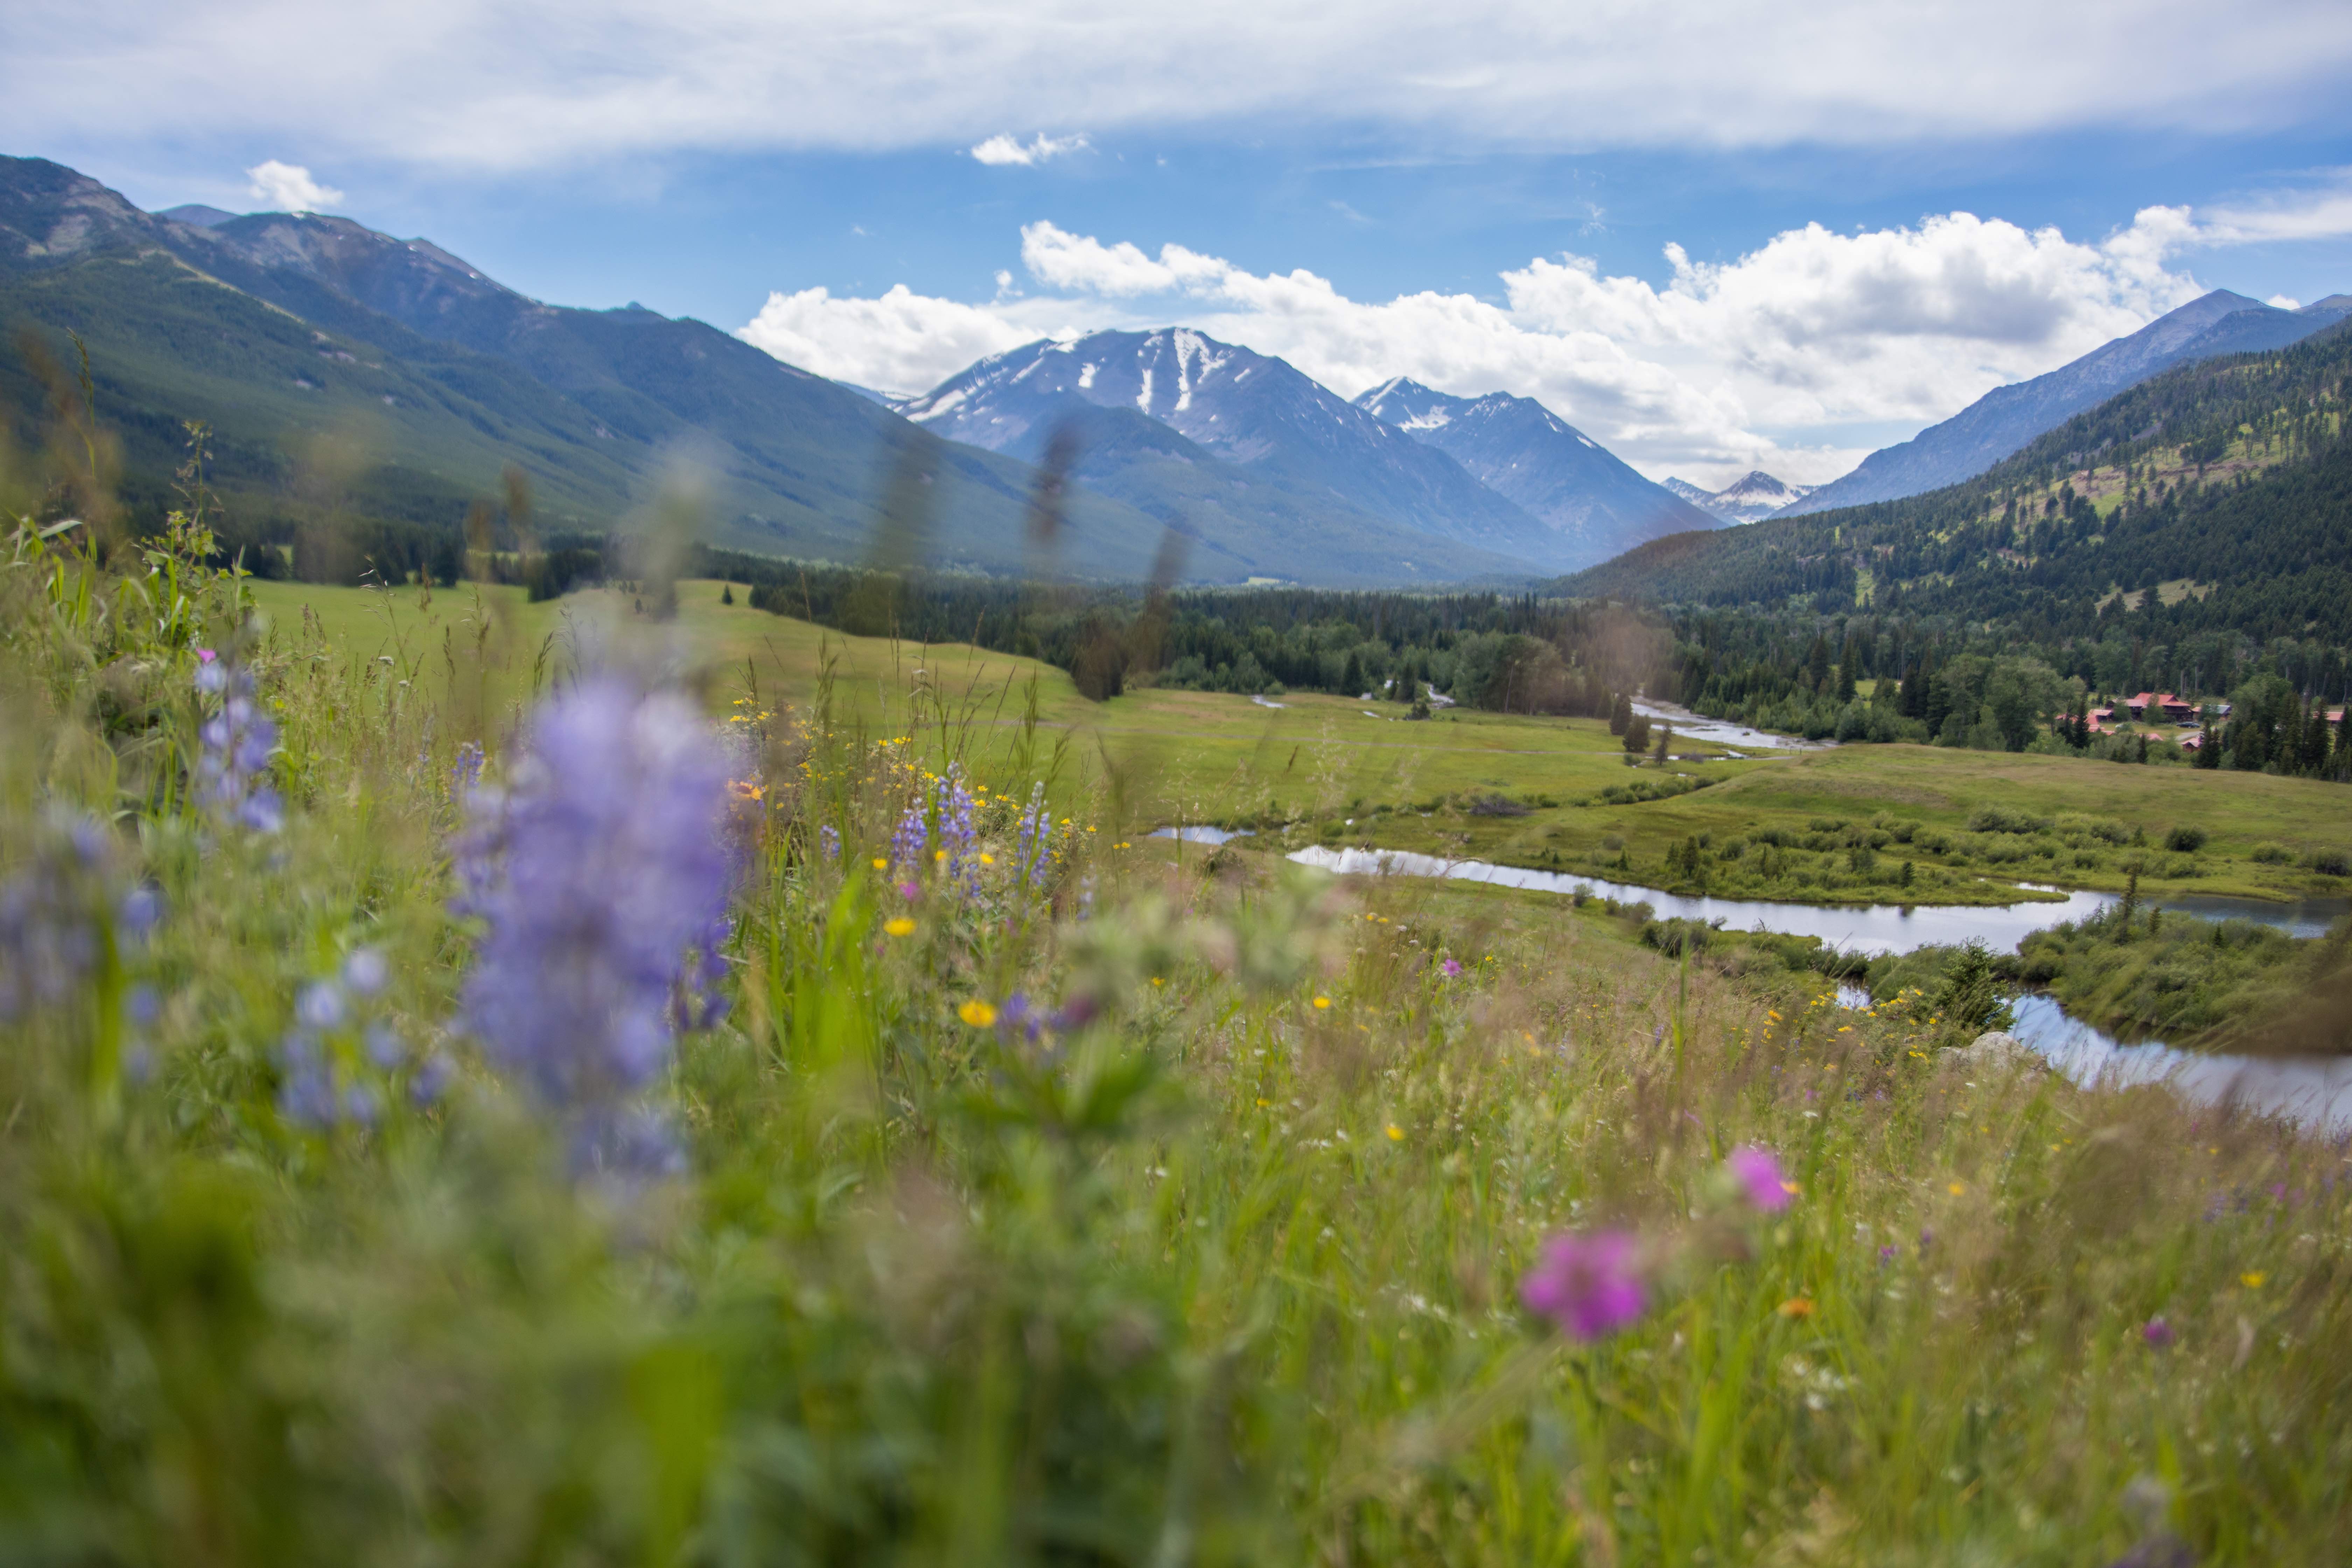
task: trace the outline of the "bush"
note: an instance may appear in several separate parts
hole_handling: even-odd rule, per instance
[[[2050,819],[2038,817],[1996,805],[1989,804],[1978,806],[1971,815],[1966,826],[1972,832],[2025,835],[2049,829],[2053,825]]]
[[[2265,841],[2255,846],[2250,853],[2250,858],[2256,862],[2265,864],[2290,864],[2294,858],[2294,852],[2286,847],[2272,841]]]
[[[2165,839],[2165,848],[2177,853],[2195,853],[2208,842],[2208,836],[2203,828],[2189,825],[2179,825],[2170,829]]]
[[[2312,869],[2321,874],[2332,877],[2352,876],[2352,856],[2340,849],[2325,849],[2312,852],[2308,863]]]

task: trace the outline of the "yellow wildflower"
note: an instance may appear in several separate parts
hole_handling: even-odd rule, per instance
[[[985,1027],[993,1024],[998,1014],[993,1005],[984,1000],[974,998],[961,1005],[958,1011],[960,1018],[970,1026]]]
[[[1392,1142],[1402,1142],[1405,1137],[1404,1130],[1400,1126],[1392,1122],[1387,1125],[1385,1129],[1386,1136]]]
[[[1326,995],[1318,994],[1313,998],[1313,1006],[1318,1010],[1328,1009],[1331,1005],[1330,999]]]
[[[902,916],[893,918],[885,922],[884,930],[892,938],[902,938],[912,933],[916,928],[916,922],[910,918]]]

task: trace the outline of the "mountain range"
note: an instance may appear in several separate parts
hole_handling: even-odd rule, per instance
[[[1160,514],[1202,550],[1252,575],[1307,575],[1276,559],[1268,542],[1293,540],[1327,551],[1323,580],[1350,549],[1384,552],[1409,580],[1456,579],[1477,574],[1517,575],[1558,555],[1551,531],[1438,451],[1354,406],[1282,361],[1179,328],[1150,331],[1103,331],[1067,342],[1042,341],[983,359],[927,393],[896,405],[910,419],[949,438],[1038,462],[1064,431],[1077,441],[1076,478],[1089,488]]]
[[[1714,492],[1672,476],[1662,482],[1663,487],[1723,523],[1747,524],[1774,514],[1811,493],[1817,487],[1790,485],[1762,470],[1753,470],[1730,486]]]
[[[512,462],[532,476],[543,525],[597,531],[633,526],[683,470],[700,487],[703,536],[722,545],[804,559],[860,560],[882,530],[886,494],[928,501],[933,564],[1134,579],[1149,571],[1167,530],[1187,537],[1186,577],[1207,582],[1272,578],[1339,585],[1520,578],[1586,565],[1659,531],[1707,523],[1535,405],[1508,396],[1478,400],[1486,437],[1465,465],[1427,426],[1409,432],[1273,359],[1180,330],[1037,344],[985,361],[903,405],[781,363],[730,333],[636,307],[588,310],[532,300],[425,238],[399,239],[331,215],[230,212],[194,204],[150,215],[96,181],[44,159],[0,158],[0,319],[35,325],[61,361],[71,331],[88,347],[103,416],[123,434],[132,509],[161,509],[186,418],[212,426],[218,488],[270,538],[321,513],[448,530]],[[1076,443],[1057,562],[1038,561],[1029,546],[1030,500],[1057,431]],[[29,435],[44,397],[24,356],[0,355],[0,409]]]
[[[1903,443],[1879,450],[1845,476],[1806,493],[1785,509],[1790,516],[1921,494],[1979,475],[2068,419],[2172,366],[2228,354],[2285,347],[2352,314],[2352,296],[2337,294],[2290,311],[2219,289],[2049,374],[1995,388],[1956,415]]]
[[[178,453],[184,419],[213,426],[217,485],[236,511],[269,529],[320,513],[452,528],[513,462],[532,478],[543,524],[598,531],[632,526],[683,470],[704,493],[702,533],[713,542],[800,558],[860,560],[877,532],[891,475],[918,475],[941,527],[933,557],[943,563],[1010,570],[1021,563],[1034,470],[992,453],[938,442],[866,397],[777,361],[717,328],[635,308],[593,310],[548,306],[520,296],[425,240],[396,240],[343,218],[306,215],[146,214],[97,182],[44,159],[0,159],[0,321],[33,324],[60,359],[71,331],[88,346],[101,417],[123,436],[128,501],[155,507]],[[1124,504],[1081,492],[1069,500],[1077,567],[1099,575],[1137,576],[1150,570],[1159,525]],[[0,406],[27,426],[37,418],[43,391],[22,354],[0,354]]]
[[[1559,536],[1549,556],[1579,566],[1597,563],[1654,538],[1718,525],[1721,517],[1647,479],[1597,443],[1533,400],[1498,392],[1475,399],[1448,395],[1402,376],[1369,390],[1354,400],[1357,406],[1455,459],[1472,476],[1546,524]]]

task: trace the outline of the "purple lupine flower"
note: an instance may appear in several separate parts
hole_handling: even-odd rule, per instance
[[[296,1017],[308,1029],[323,1032],[340,1027],[346,1015],[345,999],[340,988],[331,982],[318,982],[306,986],[298,998],[296,1005]]]
[[[478,742],[467,741],[458,746],[451,773],[451,795],[460,801],[468,796],[479,784],[486,760],[484,749]]]
[[[278,1097],[278,1112],[288,1121],[316,1131],[330,1129],[337,1121],[338,1100],[327,1061],[316,1039],[299,1029],[287,1037],[280,1052],[282,1072]]]
[[[1791,1195],[1779,1162],[1771,1152],[1750,1144],[1735,1149],[1725,1160],[1725,1169],[1735,1180],[1748,1205],[1761,1213],[1777,1213],[1788,1208]]]
[[[973,820],[974,800],[963,783],[961,763],[950,763],[947,773],[940,782],[937,795],[937,821],[940,844],[947,855],[947,880],[952,885],[960,885],[967,894],[980,893],[978,833]]]
[[[2147,1321],[2141,1331],[2144,1342],[2150,1350],[2162,1351],[2170,1349],[2176,1342],[2176,1332],[2163,1317],[2156,1316]]]
[[[1637,1238],[1622,1231],[1605,1230],[1585,1235],[1566,1232],[1547,1242],[1538,1264],[1521,1282],[1521,1299],[1530,1310],[1552,1320],[1564,1334],[1581,1342],[1597,1341],[1638,1321],[1646,1308],[1647,1286],[1639,1267]]]
[[[202,664],[194,679],[198,691],[220,696],[220,707],[198,729],[203,750],[196,767],[198,798],[223,824],[235,824],[260,833],[275,833],[283,826],[283,805],[268,780],[269,762],[277,744],[277,726],[258,709],[250,670],[216,661]]]
[[[588,679],[541,709],[504,794],[479,793],[458,861],[467,882],[464,907],[485,921],[477,966],[462,991],[465,1021],[498,1066],[525,1081],[545,1107],[570,1121],[575,1168],[583,1173],[662,1175],[676,1168],[677,1151],[646,1131],[660,1115],[635,1101],[667,1071],[688,950],[713,958],[730,888],[725,760],[694,710],[675,693],[648,693],[615,676]]]
[[[893,869],[920,871],[929,848],[929,832],[925,817],[922,802],[919,797],[908,805],[893,835],[890,844],[890,859]]]
[[[828,862],[839,859],[841,851],[841,838],[837,830],[830,824],[820,826],[818,834],[820,856]]]
[[[1032,1043],[1038,1039],[1046,1020],[1022,993],[1016,992],[1008,995],[997,1010],[996,1026],[1001,1037],[1018,1033]]]
[[[1034,782],[1032,793],[1017,821],[1015,868],[1017,877],[1025,889],[1034,891],[1043,886],[1049,865],[1052,847],[1052,826],[1043,781]]]
[[[145,936],[161,905],[144,889],[115,895],[114,841],[95,820],[54,812],[29,863],[0,886],[0,1021],[63,1002],[104,959],[110,931],[118,951]]]
[[[364,1048],[369,1060],[381,1071],[390,1073],[399,1066],[404,1055],[404,1045],[397,1032],[389,1025],[380,1019],[368,1024],[362,1037]]]
[[[351,993],[362,997],[372,997],[382,990],[389,979],[389,966],[381,951],[373,947],[361,947],[348,955],[342,967],[342,982]]]
[[[412,1103],[421,1110],[428,1108],[442,1097],[455,1075],[455,1067],[447,1056],[436,1050],[427,1057],[410,1079],[409,1093]]]

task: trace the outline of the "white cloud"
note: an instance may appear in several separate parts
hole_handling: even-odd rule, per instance
[[[297,213],[315,212],[345,201],[345,193],[315,181],[307,168],[271,159],[246,171],[251,183],[250,195],[267,204],[269,210]]]
[[[2352,169],[2336,169],[2314,186],[2266,194],[2259,197],[2212,208],[2204,214],[2203,237],[2210,243],[2233,244],[2338,237],[2352,234]]]
[[[1000,133],[990,137],[969,149],[970,156],[983,164],[992,166],[1029,166],[1089,147],[1087,137],[1081,133],[1055,139],[1040,132],[1025,146],[1009,134]]]
[[[879,300],[835,300],[821,289],[773,297],[744,335],[783,358],[852,381],[918,391],[987,354],[1043,336],[1178,321],[1286,360],[1346,395],[1401,373],[1459,395],[1504,390],[1537,398],[1648,472],[1723,482],[1759,466],[1801,483],[1842,474],[1867,450],[1843,438],[1854,426],[1920,426],[1948,416],[1993,386],[2054,368],[2202,292],[2166,258],[2208,238],[2184,209],[2154,207],[2096,244],[1958,212],[1900,228],[1840,236],[1816,225],[1787,232],[1728,264],[1698,264],[1670,245],[1664,283],[1607,275],[1579,257],[1539,258],[1501,275],[1502,301],[1431,290],[1363,302],[1307,270],[1260,275],[1172,243],[1153,253],[1037,222],[1022,228],[1022,261],[1033,279],[1060,298],[1012,298],[1000,278],[996,300],[975,306],[893,289]]]
[[[2273,0],[2232,10],[2222,26],[2206,0],[1817,0],[1800,7],[1735,1],[1363,0],[1337,23],[1324,0],[1194,0],[1181,6],[1105,7],[1075,0],[701,0],[688,6],[652,0],[438,0],[299,6],[282,0],[14,0],[9,14],[10,91],[0,100],[0,129],[15,145],[150,147],[157,138],[338,136],[341,152],[394,162],[518,168],[673,149],[971,147],[1012,123],[1086,125],[1095,133],[1344,123],[1465,147],[1765,146],[2015,137],[2074,128],[2239,132],[2300,125],[2336,130],[2352,63],[2352,8],[2336,0]]]
[[[771,295],[756,317],[739,331],[740,336],[777,358],[829,377],[883,391],[900,394],[925,390],[973,361],[1051,334],[1018,324],[1002,309],[916,295],[900,284],[877,299],[835,299],[824,287]]]

